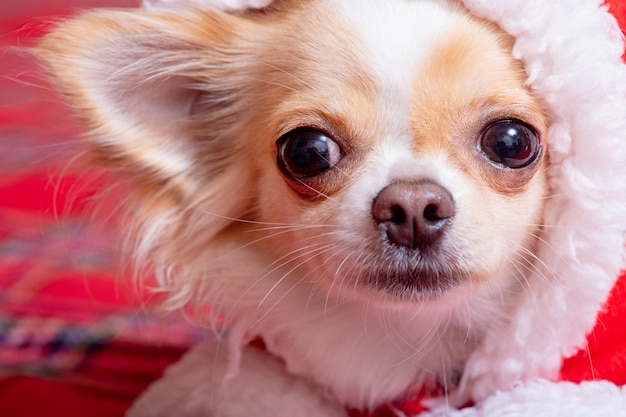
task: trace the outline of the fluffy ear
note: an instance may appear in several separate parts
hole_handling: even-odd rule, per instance
[[[114,166],[169,179],[190,173],[197,151],[197,134],[204,134],[203,141],[219,142],[215,137],[224,133],[216,130],[212,122],[216,122],[222,127],[231,119],[237,102],[235,95],[242,84],[233,78],[242,71],[233,67],[241,64],[237,42],[239,35],[247,30],[243,19],[217,12],[188,11],[184,14],[163,14],[138,11],[100,10],[65,22],[43,39],[36,51],[60,91],[67,99],[91,135],[92,143],[99,156]],[[205,117],[206,132],[199,132],[193,116],[201,109]]]
[[[172,269],[198,258],[199,249],[228,224],[230,218],[242,216],[250,204],[248,188],[252,186],[251,169],[239,151],[243,147],[238,132],[246,118],[245,81],[249,77],[251,57],[246,56],[244,36],[256,30],[252,20],[215,11],[187,10],[163,13],[134,10],[101,10],[84,14],[61,24],[41,41],[35,51],[57,87],[73,108],[87,131],[90,151],[95,161],[109,170],[123,173],[131,191],[128,207],[132,214],[134,227],[129,231],[131,244],[138,259],[149,258],[156,269],[162,268],[161,285],[169,285]]]

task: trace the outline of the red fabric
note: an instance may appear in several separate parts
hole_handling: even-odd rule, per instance
[[[26,377],[21,377],[0,382],[0,390],[3,394],[3,399],[0,403],[0,415],[15,417],[53,416],[74,417],[108,417],[123,416],[125,411],[128,407],[128,398],[112,396],[104,397],[98,389],[77,388],[67,384],[38,378]]]
[[[120,260],[115,250],[115,240],[101,224],[113,212],[107,208],[101,210],[101,219],[95,222],[86,214],[94,189],[102,185],[99,175],[91,170],[75,170],[70,162],[75,155],[76,128],[67,111],[42,83],[30,56],[19,51],[5,50],[5,46],[28,46],[47,29],[48,16],[65,14],[80,5],[136,5],[139,0],[61,0],[57,1],[1,0],[0,5],[0,145],[0,416],[92,417],[121,417],[136,397],[190,346],[203,338],[202,333],[191,327],[183,317],[163,318],[149,308],[149,301],[132,295],[128,277],[121,279]]]
[[[622,29],[622,31],[626,31],[626,1],[622,0],[608,0],[604,3],[609,7],[609,10],[615,17],[619,25]]]
[[[626,331],[624,331],[626,324],[626,273],[624,273],[614,288],[603,311],[598,317],[597,324],[587,339],[587,348],[580,351],[577,355],[564,361],[561,378],[568,381],[577,382],[595,380],[608,380],[618,385],[626,385]]]

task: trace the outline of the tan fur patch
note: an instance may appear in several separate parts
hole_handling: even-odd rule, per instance
[[[468,19],[465,24],[459,27],[438,45],[424,68],[414,81],[413,118],[412,122],[417,155],[443,152],[449,155],[451,160],[477,181],[486,183],[497,192],[505,194],[521,193],[536,171],[537,165],[512,172],[506,169],[498,169],[478,152],[477,143],[484,128],[493,121],[510,118],[519,119],[536,128],[541,137],[545,142],[546,122],[542,109],[524,84],[526,76],[521,63],[510,56],[512,40],[504,35]]]

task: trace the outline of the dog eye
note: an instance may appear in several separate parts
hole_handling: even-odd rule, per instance
[[[501,120],[493,123],[486,127],[481,135],[479,143],[480,148],[492,161],[506,166],[510,168],[522,168],[528,166],[538,158],[540,151],[540,143],[535,130],[525,123],[518,120]]]
[[[320,174],[329,169],[338,163],[342,156],[341,150],[337,143],[326,134],[317,130],[306,128],[300,128],[289,132],[284,135],[277,141],[278,147],[278,164],[281,169],[294,177],[299,178],[311,177]]]

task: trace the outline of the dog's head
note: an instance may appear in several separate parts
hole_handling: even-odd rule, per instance
[[[470,16],[453,2],[364,1],[354,5],[342,0],[308,1],[278,1],[267,9],[234,14],[194,9],[165,13],[138,11],[96,11],[66,22],[44,39],[37,52],[92,134],[92,154],[108,168],[125,173],[134,186],[129,203],[136,226],[131,233],[138,256],[148,256],[175,291],[197,291],[177,282],[177,272],[195,281],[215,259],[210,250],[230,242],[256,248],[260,257],[268,260],[262,279],[312,282],[333,294],[384,302],[431,300],[460,292],[467,294],[520,282],[532,267],[545,190],[546,115],[526,84],[522,63],[512,57],[512,39],[493,25]]]

